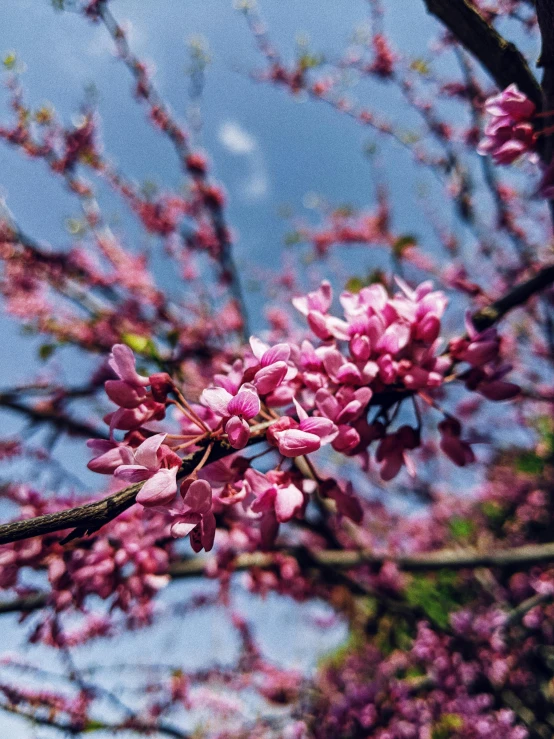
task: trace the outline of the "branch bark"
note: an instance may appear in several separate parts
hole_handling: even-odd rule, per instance
[[[472,549],[455,550],[445,549],[416,555],[396,556],[376,553],[366,550],[351,551],[341,550],[307,551],[302,547],[280,550],[278,555],[287,554],[305,562],[307,566],[347,570],[362,566],[381,566],[388,562],[392,562],[405,572],[428,572],[443,569],[455,570],[481,568],[520,568],[535,564],[542,564],[554,561],[554,542],[483,552]],[[216,557],[193,557],[173,562],[168,571],[172,580],[187,579],[201,576],[216,563]],[[254,552],[238,555],[233,564],[233,572],[239,572],[254,568],[269,569],[278,563],[274,552]],[[32,595],[14,599],[0,604],[0,615],[17,612],[30,612],[46,606],[48,602],[48,593],[37,593]],[[530,608],[543,602],[542,596],[525,602],[525,607]],[[518,609],[514,614],[515,619],[521,613]]]
[[[550,264],[545,266],[533,277],[517,286],[512,290],[500,298],[476,313],[472,316],[472,320],[476,328],[480,331],[484,330],[492,326],[511,310],[525,303],[529,298],[554,284],[554,265]]]
[[[424,0],[427,10],[442,22],[460,43],[480,62],[501,89],[515,82],[520,89],[540,110],[542,106],[541,88],[523,56],[514,44],[503,38],[467,0]],[[541,1],[537,0],[537,10]],[[543,0],[546,4],[552,0]]]
[[[0,525],[0,544],[6,544],[36,536],[74,529],[61,543],[95,532],[134,504],[138,493],[144,483],[139,482],[100,500],[70,509],[29,519]],[[179,478],[191,473],[203,458],[205,451],[205,447],[184,458],[179,473]],[[225,442],[219,442],[213,448],[206,462],[208,464],[236,452]],[[252,436],[250,440],[251,445],[260,441],[265,437],[266,424],[259,425],[258,430],[263,432],[262,435]]]

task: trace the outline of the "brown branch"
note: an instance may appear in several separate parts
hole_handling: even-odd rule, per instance
[[[395,555],[379,554],[365,550],[352,551],[340,550],[307,551],[302,547],[280,550],[279,557],[284,553],[305,562],[307,567],[334,568],[342,571],[368,565],[381,566],[389,561],[405,572],[423,572],[443,569],[506,568],[519,568],[534,564],[543,564],[554,561],[554,542],[543,544],[532,544],[518,547],[482,552],[472,549],[453,550],[445,549],[414,555]],[[170,564],[168,572],[172,580],[200,577],[217,563],[216,557],[187,557]],[[253,568],[268,569],[279,563],[274,552],[254,552],[239,555],[233,562],[233,572],[245,571]],[[29,612],[47,606],[48,593],[37,593],[0,604],[0,614],[19,612]],[[529,609],[549,599],[535,596],[513,611],[512,617],[515,621]]]
[[[0,525],[0,544],[6,544],[36,536],[73,529],[72,533],[61,542],[65,543],[72,539],[95,532],[134,504],[138,493],[144,483],[139,482],[100,500],[70,509],[25,520],[17,521]],[[202,460],[206,450],[205,446],[184,458],[178,475],[179,479],[192,472]],[[236,452],[226,441],[221,441],[214,445],[205,463],[209,464]],[[266,422],[250,429],[252,433],[248,444],[258,443],[265,438],[265,431],[271,422]]]
[[[93,438],[102,439],[106,438],[106,434],[93,426],[78,420],[60,411],[49,409],[41,409],[35,406],[26,404],[13,393],[8,392],[6,393],[0,393],[0,406],[14,412],[27,417],[35,424],[38,423],[49,424],[70,435],[84,436],[86,438]]]
[[[159,735],[163,735],[177,739],[188,739],[190,735],[164,723],[151,724],[138,719],[132,719],[118,723],[106,723],[102,721],[92,720],[84,723],[58,720],[52,717],[51,710],[49,716],[23,709],[13,703],[0,703],[0,709],[25,719],[36,725],[48,727],[61,731],[67,735],[76,736],[97,731],[103,731],[115,734],[130,731],[150,736],[154,731]]]
[[[537,18],[541,36],[541,52],[537,65],[544,69],[541,85],[544,111],[552,111],[554,103],[554,0],[536,0]],[[549,133],[543,146],[542,156],[547,165],[551,162],[553,146],[553,137]],[[545,120],[545,126],[550,126],[552,122],[552,115]]]
[[[529,298],[554,284],[554,264],[550,264],[545,266],[533,277],[517,286],[505,295],[474,314],[472,318],[475,327],[480,331],[484,330],[497,322],[507,313],[511,310],[525,303]]]
[[[97,530],[134,504],[136,496],[142,486],[142,482],[128,487],[101,500],[56,513],[47,514],[33,518],[0,525],[0,544],[5,544],[33,537],[75,528],[82,535]]]
[[[540,110],[542,106],[541,88],[524,58],[515,45],[502,37],[467,0],[424,0],[427,10],[441,21],[461,44],[480,62],[501,89],[515,82],[520,89]]]

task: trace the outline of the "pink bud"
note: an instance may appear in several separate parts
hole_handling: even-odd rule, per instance
[[[264,367],[257,371],[254,377],[254,384],[259,394],[265,395],[276,389],[281,383],[285,377],[288,368],[285,361],[279,361]]]
[[[113,402],[122,407],[132,409],[137,407],[142,403],[146,396],[146,392],[143,387],[130,384],[121,380],[108,380],[105,384],[105,390],[107,395]]]
[[[297,428],[275,433],[278,448],[281,454],[286,457],[294,457],[299,456],[313,452],[320,448],[321,444],[320,437]]]
[[[137,502],[146,507],[167,505],[173,501],[177,492],[177,485],[176,478],[179,467],[175,467],[168,469],[160,469],[144,483],[136,498]]]
[[[232,447],[236,449],[241,449],[246,446],[250,437],[250,428],[247,422],[237,416],[233,416],[227,423],[225,426],[225,432],[228,436],[229,442]]]

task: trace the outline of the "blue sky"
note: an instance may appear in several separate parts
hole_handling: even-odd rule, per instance
[[[247,283],[251,264],[278,268],[283,252],[283,236],[289,228],[278,212],[283,203],[300,212],[307,193],[317,193],[333,204],[350,203],[361,206],[372,201],[374,166],[361,152],[374,135],[326,107],[293,98],[280,89],[252,82],[250,71],[262,65],[245,22],[229,0],[113,0],[112,9],[119,21],[130,20],[130,41],[137,55],[154,63],[156,84],[179,116],[187,108],[187,44],[192,37],[203,36],[211,53],[202,103],[202,143],[213,160],[215,176],[225,184],[229,197],[229,219],[238,235],[235,258]],[[14,50],[26,69],[22,81],[33,107],[50,101],[67,121],[77,112],[89,84],[96,86],[106,151],[127,175],[141,182],[151,180],[162,186],[178,187],[181,181],[172,148],[144,122],[144,111],[133,101],[128,70],[113,57],[113,45],[102,26],[90,24],[72,12],[55,12],[48,0],[11,0],[0,7],[0,54]],[[69,243],[65,220],[78,213],[78,205],[42,167],[1,144],[0,149],[0,194],[26,232],[59,246]],[[307,34],[312,49],[332,57],[343,51],[355,27],[367,20],[367,4],[362,0],[267,0],[259,4],[276,43],[285,56],[292,53],[298,33]],[[322,646],[294,604],[270,602],[253,607],[252,614],[264,632],[269,653],[279,654],[283,643],[288,643],[287,658],[305,667],[314,665],[319,651],[342,637],[339,631]],[[398,147],[387,147],[385,164],[399,231],[430,236],[415,195],[422,182],[434,187]],[[386,16],[385,27],[402,51],[430,57],[432,53],[426,44],[438,28],[418,0],[393,0]],[[21,335],[19,326],[4,316],[0,320],[0,338],[9,351],[2,352],[2,386],[29,378],[42,367],[36,359],[37,341]],[[117,647],[131,659],[174,652],[175,634],[157,630],[143,653],[148,634],[127,637]],[[184,664],[195,664],[206,652],[216,655],[225,643],[218,618],[208,620],[206,641],[177,652]],[[122,206],[104,191],[99,196],[111,221],[127,229],[128,238],[141,246],[143,237]],[[385,86],[374,85],[370,105],[393,116],[404,113]],[[0,715],[0,727],[15,739],[40,735]],[[252,325],[258,331],[265,327],[258,293],[248,294]],[[74,351],[62,354],[66,375],[78,377],[84,370]],[[64,461],[76,467],[86,464],[83,449],[74,444],[64,450]],[[376,257],[356,255],[348,266],[354,274],[365,274]],[[3,619],[12,650],[21,643],[21,631],[15,627],[15,619]],[[114,659],[100,644],[81,656],[84,661]],[[196,617],[181,624],[192,633],[201,627]],[[42,660],[50,659],[44,649],[29,652]],[[8,418],[4,421],[17,429],[19,421]],[[0,101],[0,121],[8,112]],[[289,639],[282,638],[287,624]],[[183,594],[178,584],[172,592]]]

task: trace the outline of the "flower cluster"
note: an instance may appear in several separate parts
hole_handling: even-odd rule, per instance
[[[536,106],[518,89],[516,85],[512,84],[499,94],[487,99],[485,106],[485,110],[488,115],[488,120],[484,131],[485,135],[477,149],[481,155],[491,155],[496,164],[510,164],[523,155],[535,151],[536,137],[532,121]]]
[[[136,499],[143,507],[160,509],[169,516],[172,536],[190,536],[193,550],[211,550],[216,529],[215,508],[233,504],[245,519],[257,523],[264,547],[272,545],[280,524],[302,515],[309,494],[318,482],[321,496],[334,499],[338,511],[359,523],[362,513],[351,488],[345,492],[335,481],[319,479],[299,481],[281,466],[285,460],[311,454],[326,445],[347,456],[362,455],[369,462],[369,446],[376,441],[375,457],[383,480],[393,479],[404,466],[415,475],[414,451],[421,445],[421,404],[439,413],[440,448],[456,464],[462,467],[475,459],[469,442],[463,439],[460,421],[441,409],[434,400],[435,392],[455,377],[464,381],[467,388],[495,401],[512,398],[519,388],[503,378],[511,367],[501,363],[499,338],[493,328],[479,333],[468,319],[466,336],[452,339],[445,351],[440,337],[441,321],[448,300],[427,281],[414,290],[398,278],[399,291],[390,295],[382,284],[369,285],[356,293],[342,292],[343,319],[329,313],[333,297],[330,284],[325,282],[315,291],[293,300],[294,306],[305,316],[316,342],[281,343],[271,347],[253,336],[248,351],[213,376],[213,385],[203,389],[198,402],[189,402],[167,373],[138,374],[132,349],[124,345],[114,346],[108,365],[116,377],[105,382],[106,394],[119,408],[105,417],[110,426],[110,440],[90,440],[89,445],[96,454],[88,467],[127,483],[142,483]],[[228,455],[255,441],[264,441],[282,457],[278,468],[263,474],[246,463],[235,477],[228,467],[226,484],[220,490],[221,470],[216,471],[210,458],[214,445],[228,444]],[[417,426],[394,423],[403,401],[413,404]],[[169,406],[177,415],[180,428],[170,431],[159,428]],[[186,465],[182,453],[193,454],[195,464]],[[126,432],[121,442],[114,437],[117,430]],[[372,421],[367,418],[370,407],[376,408]]]

